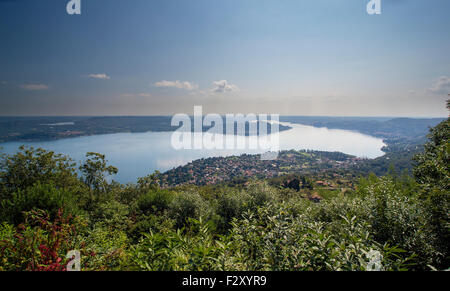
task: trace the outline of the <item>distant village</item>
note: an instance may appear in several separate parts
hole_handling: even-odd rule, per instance
[[[319,187],[323,187],[334,188],[337,180],[343,181],[350,175],[346,170],[364,160],[360,158],[336,152],[331,152],[309,151],[305,150],[299,151],[292,150],[281,152],[276,160],[264,161],[260,159],[260,155],[251,155],[245,154],[240,156],[222,157],[218,157],[196,160],[184,166],[177,167],[160,175],[160,183],[162,187],[171,187],[189,184],[200,185],[214,185],[220,183],[233,181],[233,180],[258,178],[259,179],[268,179],[282,176],[290,174],[314,175],[318,180],[313,182]]]

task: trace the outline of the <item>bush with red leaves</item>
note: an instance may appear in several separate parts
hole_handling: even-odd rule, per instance
[[[45,211],[39,210],[35,210],[25,213],[26,221],[15,228],[14,233],[10,239],[4,239],[0,241],[0,255],[2,258],[0,270],[56,271],[66,271],[68,262],[71,260],[66,258],[66,253],[72,249],[71,238],[76,235],[76,224],[73,217],[69,216],[65,217],[60,209],[52,222],[49,216]]]

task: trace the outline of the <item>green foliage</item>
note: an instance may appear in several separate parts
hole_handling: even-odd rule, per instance
[[[429,142],[425,144],[425,149],[423,153],[417,155],[415,158],[417,164],[414,170],[414,174],[418,182],[426,188],[435,188],[448,191],[450,190],[450,118],[438,125],[430,131],[429,138]]]
[[[174,193],[168,190],[158,189],[153,189],[155,190],[150,190],[145,194],[140,197],[137,202],[139,210],[146,214],[155,213],[161,213],[170,209],[171,204],[175,197]]]
[[[218,227],[222,230],[226,230],[231,227],[230,222],[235,218],[240,218],[244,212],[250,208],[251,204],[251,197],[246,191],[238,190],[230,188],[226,188],[225,190],[218,195],[217,200],[216,212],[220,218]]]
[[[160,172],[159,171],[155,171],[154,173],[144,177],[138,179],[138,184],[141,189],[155,189],[159,188],[160,182],[160,178],[159,180],[160,174]]]
[[[65,156],[57,154],[51,151],[47,151],[41,148],[35,149],[33,147],[27,148],[21,146],[16,154],[12,156],[3,156],[0,163],[0,198],[6,198],[9,193],[13,193],[20,189],[25,189],[33,185],[37,182],[44,184],[51,183],[60,188],[67,188],[76,185],[78,182],[75,172],[75,164],[72,160]]]
[[[177,195],[173,200],[170,206],[170,216],[175,219],[177,228],[183,227],[186,223],[188,218],[198,219],[201,217],[211,217],[212,213],[211,212],[212,210],[207,201],[206,201],[196,192],[182,192]]]
[[[129,232],[129,236],[132,241],[136,242],[143,237],[142,236],[151,232],[156,233],[167,233],[171,231],[175,228],[175,220],[171,218],[166,214],[161,215],[141,215],[133,224]]]
[[[122,230],[100,224],[96,224],[95,226],[82,236],[78,237],[79,245],[83,247],[82,255],[85,259],[83,263],[83,270],[127,270],[129,267],[129,240],[126,233]]]
[[[111,227],[115,229],[121,230],[125,230],[129,229],[132,222],[130,218],[130,210],[128,206],[121,203],[115,200],[111,200],[104,203],[100,204],[95,212],[95,216],[92,217],[92,220],[94,220],[99,224],[106,227]]]
[[[24,270],[47,271],[65,271],[67,262],[66,255],[69,250],[74,249],[74,240],[71,238],[75,237],[77,227],[83,224],[79,218],[68,217],[64,218],[62,211],[59,211],[56,217],[52,219],[45,211],[40,210],[27,212],[25,222],[15,227],[5,223],[0,226],[0,271],[17,271]]]
[[[84,177],[84,181],[86,185],[88,185],[91,190],[95,190],[103,192],[105,191],[108,184],[106,178],[111,175],[117,174],[118,170],[112,166],[108,166],[104,155],[98,153],[90,152],[86,154],[86,161],[81,165],[79,169],[83,173]]]
[[[447,267],[450,263],[450,259],[449,255],[450,249],[449,243],[450,239],[450,140],[450,119],[447,119],[430,130],[429,138],[429,142],[425,144],[424,152],[415,156],[416,166],[414,170],[414,175],[421,188],[420,195],[424,202],[430,222],[430,227],[436,236],[437,246],[442,255],[442,259],[437,262],[437,267]]]
[[[138,269],[153,271],[157,270],[174,271],[185,271],[189,270],[196,271],[202,271],[217,270],[218,258],[222,252],[222,248],[220,247],[218,242],[214,240],[212,233],[202,219],[198,220],[190,218],[188,222],[188,227],[184,235],[183,230],[172,231],[168,233],[160,234],[151,232],[144,235],[139,244],[133,247],[132,256],[133,262]]]
[[[255,210],[256,208],[264,205],[267,203],[277,202],[278,196],[275,188],[269,186],[267,182],[260,182],[254,181],[248,186],[246,190],[250,198],[249,202],[251,207]]]
[[[420,257],[419,261],[424,268],[426,264],[432,264],[439,261],[440,254],[435,234],[430,227],[429,214],[425,206],[417,196],[405,191],[395,183],[393,179],[388,177],[384,177],[368,185],[362,190],[365,194],[365,201],[370,208],[368,212],[368,221],[372,226],[375,239],[381,243],[388,243],[392,245],[401,245],[404,249],[416,254]]]
[[[75,215],[80,211],[78,211],[74,193],[67,189],[57,188],[51,184],[45,184],[43,185],[38,182],[34,185],[23,190],[18,189],[16,193],[12,193],[8,198],[5,198],[0,201],[0,221],[5,221],[16,225],[23,222],[24,218],[23,213],[38,209],[47,211],[53,219],[60,209],[64,208],[66,213]]]

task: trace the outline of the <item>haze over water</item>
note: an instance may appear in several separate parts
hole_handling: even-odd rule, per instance
[[[172,148],[171,143],[172,132],[148,132],[144,133],[122,133],[81,137],[39,142],[10,142],[0,144],[1,153],[14,154],[21,145],[37,147],[68,155],[76,161],[83,161],[87,152],[97,152],[105,155],[110,164],[118,168],[120,172],[113,179],[121,183],[136,182],[138,178],[152,173],[156,170],[163,172],[201,158],[237,155],[246,153],[253,154],[258,154],[266,151],[245,149],[225,150],[176,150]],[[282,123],[293,128],[280,133],[280,150],[299,150],[304,149],[326,151],[336,151],[360,157],[375,158],[383,155],[381,148],[385,145],[381,139],[355,132],[346,130],[320,128],[288,123]],[[239,137],[247,139],[249,137]]]

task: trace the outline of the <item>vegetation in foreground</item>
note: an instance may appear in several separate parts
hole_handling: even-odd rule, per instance
[[[114,182],[109,183],[107,178],[118,171],[107,164],[104,155],[88,152],[86,161],[79,167],[70,159],[41,149],[24,148],[14,156],[2,156],[0,178],[0,270],[66,270],[68,261],[66,254],[73,249],[81,252],[82,270],[340,270],[367,270],[375,267],[374,257],[381,260],[380,270],[441,270],[449,268],[449,144],[450,124],[447,120],[432,129],[423,153],[417,155],[414,177],[389,175],[382,177],[371,175],[360,179],[354,190],[336,193],[318,203],[303,198],[310,187],[289,187],[289,183],[278,185],[262,180],[255,180],[243,186],[187,186],[165,189],[159,187],[158,174],[139,179],[137,184],[122,185]]]

